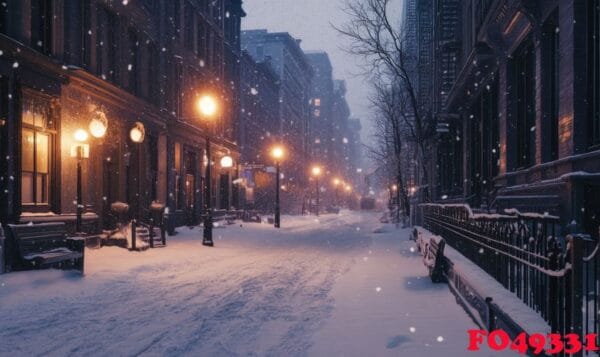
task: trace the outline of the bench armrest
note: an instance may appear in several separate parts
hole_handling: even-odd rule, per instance
[[[66,241],[67,242],[67,246],[70,250],[78,252],[83,252],[85,247],[85,238],[83,237],[68,237]]]

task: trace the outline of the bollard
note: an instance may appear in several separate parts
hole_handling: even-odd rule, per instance
[[[131,250],[136,250],[136,234],[137,226],[135,218],[131,223]]]
[[[150,248],[154,248],[154,226],[152,223],[149,227],[149,240]]]

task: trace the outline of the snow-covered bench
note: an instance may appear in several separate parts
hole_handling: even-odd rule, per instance
[[[84,267],[84,261],[85,239],[67,237],[65,223],[42,223],[40,224],[30,224],[8,225],[9,231],[9,238],[16,260],[15,264],[18,269],[25,269],[30,268],[37,269],[55,267],[77,269],[83,273]]]
[[[435,283],[444,282],[446,278],[445,276],[447,265],[444,255],[445,241],[442,237],[433,235],[426,237],[422,237],[423,233],[420,229],[416,228],[413,231],[413,236],[412,238],[417,244],[418,249],[423,256],[424,265],[428,268],[430,279]]]
[[[427,266],[429,271],[429,275],[431,279],[434,283],[443,282],[445,281],[445,261],[444,257],[445,239],[438,237],[434,237],[440,239],[431,239],[428,245],[428,248],[425,257],[425,262]]]

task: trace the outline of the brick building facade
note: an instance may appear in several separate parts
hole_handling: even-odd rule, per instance
[[[78,129],[88,129],[92,121],[102,120],[108,129],[102,138],[88,137],[89,159],[83,162],[83,201],[86,208],[85,220],[93,231],[105,225],[110,204],[116,201],[129,202],[133,214],[143,214],[151,202],[155,200],[167,204],[174,225],[198,221],[201,209],[204,168],[204,137],[211,136],[214,147],[212,160],[215,164],[212,199],[219,209],[236,204],[236,189],[230,184],[237,169],[219,169],[220,156],[229,155],[239,163],[239,150],[236,142],[239,110],[240,22],[244,14],[240,0],[198,1],[186,0],[149,0],[132,2],[91,0],[74,1],[56,0],[8,0],[0,11],[0,155],[2,159],[0,163],[0,218],[1,222],[58,221],[73,223],[75,211],[76,161],[70,154],[74,143],[73,134]],[[222,109],[214,123],[201,121],[194,107],[199,95],[207,92],[218,98]],[[140,122],[146,134],[141,145],[131,141],[130,130]]]
[[[450,130],[440,134],[438,151],[461,156],[438,156],[439,177],[450,178],[450,182],[437,182],[437,199],[444,201],[466,201],[477,207],[496,209],[516,208],[522,211],[546,212],[560,216],[564,226],[598,235],[600,205],[600,74],[599,1],[492,1],[470,0],[461,2],[458,40],[462,48],[462,55],[458,58],[460,70],[442,111]],[[458,163],[463,170],[459,173],[448,171]]]

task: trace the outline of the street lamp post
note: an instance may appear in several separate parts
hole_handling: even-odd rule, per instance
[[[335,188],[335,205],[338,206],[339,204],[339,194],[338,190],[340,183],[341,185],[341,180],[338,178],[334,178],[333,180],[333,184]]]
[[[280,175],[281,177],[280,170],[280,162],[283,157],[284,152],[282,147],[277,146],[272,150],[271,154],[275,160],[276,168],[276,174],[275,207],[274,228],[280,228]]]
[[[312,173],[315,178],[316,184],[316,216],[319,216],[319,177],[321,173],[321,168],[318,166],[314,166],[312,169]]]
[[[212,247],[214,244],[212,236],[213,222],[211,201],[212,197],[211,188],[212,184],[211,175],[211,153],[210,136],[207,129],[205,140],[206,145],[205,150],[207,161],[206,160],[205,183],[205,200],[204,204],[205,212],[204,216],[203,239],[202,245]],[[198,100],[198,108],[203,117],[208,118],[213,117],[217,112],[217,102],[211,95],[205,95]]]
[[[203,245],[208,246],[214,246],[214,243],[212,237],[213,219],[212,214],[211,201],[212,197],[211,190],[212,183],[211,176],[211,161],[210,142],[210,138],[208,134],[205,139],[206,146],[205,151],[207,159],[206,163],[205,180],[205,205],[204,203],[205,211],[204,219],[203,238]]]
[[[230,155],[226,155],[221,158],[220,163],[222,169],[226,169],[227,171],[227,182],[226,203],[226,210],[229,212],[231,205],[231,191],[230,187],[231,179],[231,174],[230,170],[233,166],[233,159]]]
[[[136,147],[137,155],[137,181],[136,190],[137,200],[135,216],[138,219],[140,219],[140,215],[141,207],[140,203],[141,197],[141,180],[142,176],[141,161],[141,145],[145,138],[145,129],[144,124],[140,122],[136,122],[133,127],[130,131],[130,138]]]
[[[83,129],[77,129],[74,134],[74,138],[77,143],[72,147],[72,156],[76,157],[77,161],[76,172],[77,170],[76,197],[76,233],[82,233],[82,228],[83,200],[82,195],[82,162],[84,158],[89,157],[89,145],[84,143],[88,140],[88,133]]]

